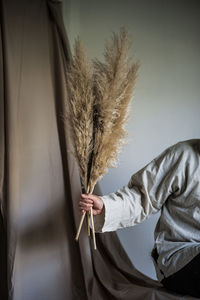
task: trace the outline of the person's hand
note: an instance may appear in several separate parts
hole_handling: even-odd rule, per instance
[[[98,215],[102,213],[104,204],[101,198],[95,195],[91,194],[81,194],[81,198],[79,202],[79,209],[81,214],[82,214],[86,211],[89,211],[90,214],[91,210],[91,206],[93,210],[93,215]]]

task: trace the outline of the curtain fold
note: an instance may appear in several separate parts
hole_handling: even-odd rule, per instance
[[[121,245],[116,233],[96,234],[97,242],[96,252],[87,236],[86,226],[84,226],[78,244],[74,240],[80,217],[78,210],[78,203],[81,191],[81,187],[78,169],[72,153],[73,149],[67,124],[63,122],[63,113],[68,110],[67,103],[68,97],[67,93],[65,71],[71,57],[70,49],[62,18],[62,1],[32,0],[1,0],[2,16],[1,20],[0,51],[0,167],[0,254],[1,260],[0,277],[0,299],[29,300],[63,300],[70,299],[74,300],[139,299],[151,300],[156,299],[180,299],[179,295],[171,294],[164,290],[159,283],[146,277],[135,269]],[[95,193],[100,193],[97,185]]]
[[[6,186],[5,179],[5,161],[6,163],[5,150],[6,145],[5,136],[5,117],[4,119],[5,111],[5,96],[4,91],[5,93],[4,85],[5,81],[4,80],[5,75],[4,72],[3,39],[2,17],[3,19],[1,3],[0,6],[0,12],[1,10],[0,19],[0,298],[7,300],[8,296],[7,269],[7,247],[6,212],[5,190]]]

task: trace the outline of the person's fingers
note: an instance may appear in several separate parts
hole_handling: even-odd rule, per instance
[[[87,208],[89,209],[80,209],[79,212],[81,215],[85,212],[87,211],[87,213],[88,211],[90,216],[91,214],[91,208]],[[95,216],[101,213],[99,210],[92,210],[94,216]]]
[[[79,201],[79,206],[88,207],[92,207],[93,205],[94,204],[83,202],[84,201]]]
[[[85,208],[81,207],[80,208],[79,210],[82,211],[82,210],[86,211],[90,211],[92,209],[88,207],[83,207]]]
[[[94,216],[98,215],[102,212],[99,210],[95,210],[93,209],[92,211]],[[91,210],[90,208],[89,213],[91,216]]]
[[[89,211],[90,211],[90,208],[83,208],[85,209],[81,208],[79,210],[80,212],[84,211],[82,212]]]
[[[89,212],[90,216],[91,214],[91,209],[92,207],[93,214],[94,216],[100,214],[102,210],[103,200],[102,202],[101,198],[95,195],[89,194],[81,194],[81,198],[79,202],[79,210],[82,215],[85,212]]]
[[[79,210],[82,211],[82,210],[86,211],[90,211],[92,206],[91,204],[79,203]]]
[[[82,198],[81,196],[81,201],[85,201],[84,202],[89,204],[93,204],[93,200],[86,198]]]
[[[81,194],[81,198],[95,201],[96,200],[100,197],[97,196],[92,194]]]

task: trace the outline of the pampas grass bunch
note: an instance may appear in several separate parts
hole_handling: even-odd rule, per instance
[[[106,41],[104,55],[104,63],[96,58],[91,63],[87,57],[86,51],[80,39],[76,39],[74,47],[74,55],[67,71],[67,78],[69,95],[70,117],[71,132],[74,146],[74,154],[78,164],[83,185],[86,193],[92,193],[97,182],[108,170],[108,168],[116,166],[118,155],[124,143],[126,134],[125,125],[127,121],[130,104],[133,94],[138,67],[138,63],[134,63],[129,56],[129,52],[131,47],[131,40],[126,31],[123,27],[118,35],[113,33],[111,41]],[[85,212],[82,216],[76,238],[78,239],[85,215]],[[94,247],[96,247],[92,209],[91,210],[91,217],[93,232]]]

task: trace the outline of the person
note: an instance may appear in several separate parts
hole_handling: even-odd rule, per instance
[[[113,193],[107,195],[101,196],[90,194],[82,194],[79,203],[80,214],[93,208],[95,231],[100,232],[107,232],[134,225],[140,223],[151,215],[162,211],[154,232],[155,242],[152,254],[155,267],[158,279],[166,288],[182,294],[188,294],[196,297],[200,297],[200,196],[200,139],[194,139],[180,142],[168,148],[157,157],[131,177],[127,185]]]

